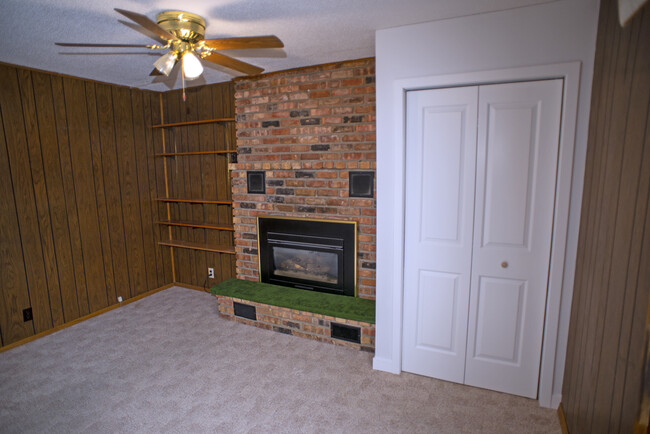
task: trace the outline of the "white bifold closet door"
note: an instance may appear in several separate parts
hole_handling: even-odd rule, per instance
[[[536,397],[543,330],[553,218],[562,95],[562,80],[541,81],[415,91],[407,93],[407,127],[403,349],[402,359],[403,370],[442,379],[529,397]]]

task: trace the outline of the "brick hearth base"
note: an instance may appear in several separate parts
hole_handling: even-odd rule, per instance
[[[374,352],[375,325],[368,323],[344,319],[264,304],[236,298],[221,296],[216,296],[218,300],[218,309],[221,317],[238,322],[291,335],[358,349],[363,351]],[[360,328],[360,344],[331,337],[331,323],[333,323]],[[256,321],[234,315],[233,302],[256,307]]]

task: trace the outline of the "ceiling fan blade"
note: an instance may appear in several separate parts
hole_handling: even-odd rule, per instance
[[[242,72],[248,75],[255,75],[261,73],[264,69],[241,61],[225,55],[216,52],[212,52],[204,57],[204,59],[237,71]]]
[[[132,48],[152,48],[152,45],[138,44],[110,44],[88,43],[67,43],[55,42],[55,45],[66,47],[89,47],[112,48],[119,47]]]
[[[281,48],[285,46],[280,39],[273,35],[268,35],[266,36],[241,37],[214,39],[203,40],[203,44],[209,48],[218,49],[246,49],[269,48]]]
[[[164,75],[162,73],[157,70],[159,69],[154,68],[149,75],[150,76],[160,76]]]
[[[173,40],[178,41],[179,39],[174,35],[168,32],[156,23],[145,16],[134,12],[121,9],[115,7],[114,10],[135,22],[140,25],[147,30],[166,40]]]

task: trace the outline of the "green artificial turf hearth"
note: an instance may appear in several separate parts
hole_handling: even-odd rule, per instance
[[[270,305],[315,313],[334,317],[375,324],[375,302],[371,300],[280,286],[271,284],[241,280],[233,278],[223,282],[211,288],[211,294],[242,299]]]

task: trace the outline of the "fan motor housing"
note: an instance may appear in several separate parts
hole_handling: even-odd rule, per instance
[[[156,18],[158,25],[182,40],[191,43],[195,43],[204,38],[206,25],[205,21],[201,16],[187,12],[181,11],[165,11],[158,14]]]

